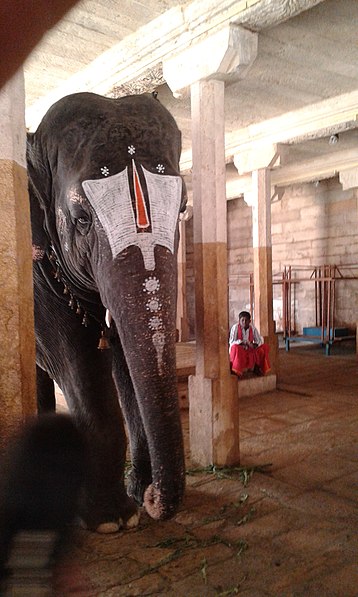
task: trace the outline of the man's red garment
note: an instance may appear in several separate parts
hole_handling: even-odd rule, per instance
[[[230,339],[232,343],[230,350],[230,362],[232,371],[241,377],[244,371],[248,369],[258,369],[260,373],[264,375],[270,370],[269,353],[269,346],[265,344],[257,329],[250,323],[249,327],[243,330],[239,324],[234,325],[231,330]],[[260,345],[253,347],[247,346],[246,342],[242,344],[244,339],[250,343],[256,342]]]
[[[246,369],[253,369],[257,366],[262,374],[266,374],[270,370],[269,355],[269,347],[267,344],[263,344],[255,348],[245,347],[235,343],[231,348],[230,353],[231,370],[239,376],[241,376]]]

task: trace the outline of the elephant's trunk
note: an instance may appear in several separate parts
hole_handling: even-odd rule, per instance
[[[130,247],[124,260],[126,272],[124,279],[123,271],[114,277],[112,273],[106,276],[107,280],[121,279],[121,288],[116,287],[114,296],[112,288],[106,288],[103,298],[115,321],[134,391],[136,404],[132,412],[139,411],[149,452],[152,482],[148,487],[148,480],[143,482],[144,504],[149,515],[156,519],[165,519],[174,515],[183,495],[185,482],[184,452],[177,389],[175,347],[176,289],[177,285],[176,258],[167,248],[155,246],[155,270],[147,270],[138,266],[138,259],[142,259],[138,248]],[[130,406],[126,416],[127,422],[131,416],[132,410]],[[120,269],[125,268],[119,262],[112,266]]]

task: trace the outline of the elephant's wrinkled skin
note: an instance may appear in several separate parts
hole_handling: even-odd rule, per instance
[[[174,119],[154,97],[149,94],[112,99],[88,93],[81,93],[63,98],[50,109],[33,135],[29,135],[27,153],[33,239],[35,313],[39,410],[44,411],[54,408],[53,379],[58,383],[78,424],[86,433],[92,449],[94,472],[88,488],[83,517],[89,527],[116,530],[120,519],[130,525],[136,510],[134,502],[143,503],[152,518],[166,519],[175,513],[184,492],[184,456],[176,384],[175,349],[175,325],[177,276],[176,261],[179,213],[186,207],[179,170],[181,136]],[[128,427],[132,464],[126,493],[124,483],[124,470],[126,443],[118,397]],[[98,341],[104,329],[106,308],[112,316],[110,335],[111,350],[98,351]]]

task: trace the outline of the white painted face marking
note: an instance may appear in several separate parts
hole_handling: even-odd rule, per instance
[[[154,174],[142,168],[147,187],[150,207],[151,231],[138,233],[136,220],[132,205],[132,201],[128,178],[128,167],[121,172],[103,179],[83,181],[82,186],[107,235],[114,259],[122,251],[130,245],[134,245],[140,248],[143,256],[145,268],[150,271],[155,269],[154,247],[159,244],[174,253],[174,240],[182,193],[182,179],[178,176],[173,176]]]

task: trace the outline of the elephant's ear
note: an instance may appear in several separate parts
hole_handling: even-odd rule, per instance
[[[49,246],[49,239],[45,229],[45,216],[44,205],[39,194],[39,190],[41,187],[40,181],[41,173],[41,169],[36,168],[36,164],[33,160],[33,145],[34,135],[28,132],[27,137],[27,155],[28,177],[28,188],[30,203],[30,210],[32,234],[32,257],[34,261],[38,261],[42,259]],[[40,180],[38,184],[36,184],[36,179]]]
[[[37,261],[42,260],[49,246],[50,242],[45,230],[45,214],[40,204],[31,184],[29,180],[30,215],[31,215],[32,241],[32,255],[33,261]]]

